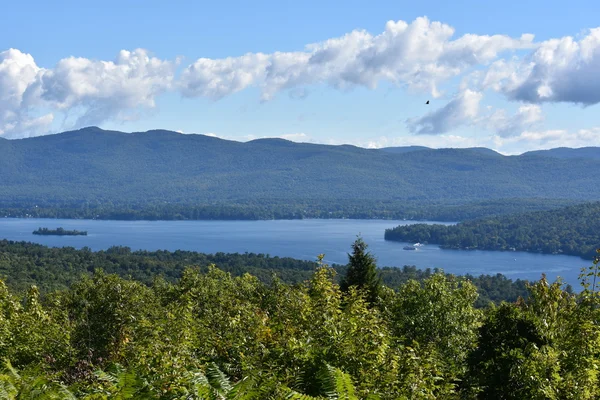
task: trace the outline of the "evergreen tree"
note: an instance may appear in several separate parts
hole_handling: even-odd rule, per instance
[[[354,286],[367,292],[367,300],[371,303],[375,302],[379,295],[381,287],[381,281],[378,275],[375,258],[366,250],[368,246],[359,235],[352,245],[353,253],[348,255],[349,259],[348,267],[346,275],[341,282],[341,289],[346,292],[350,287]]]

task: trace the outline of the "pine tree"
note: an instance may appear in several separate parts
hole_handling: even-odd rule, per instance
[[[377,299],[379,295],[381,286],[381,281],[377,273],[375,258],[366,250],[368,246],[359,235],[352,245],[353,253],[348,255],[349,259],[348,268],[346,275],[341,282],[341,290],[348,291],[351,286],[355,286],[359,289],[367,291],[367,299],[370,303],[374,303]]]

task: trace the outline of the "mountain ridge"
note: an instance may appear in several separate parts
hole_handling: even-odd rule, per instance
[[[530,155],[552,157],[568,159],[577,158],[585,158],[600,159],[600,147],[587,146],[589,147],[572,148],[564,147],[555,148],[546,150],[538,150],[526,152],[521,155]]]
[[[505,198],[530,198],[591,200],[600,197],[600,178],[590,172],[600,169],[600,160],[585,159],[574,162],[570,159],[544,156],[505,156],[483,148],[461,149],[454,148],[419,150],[396,153],[347,145],[340,146],[294,142],[283,139],[259,139],[248,142],[238,142],[205,135],[185,134],[164,130],[127,133],[91,127],[53,135],[24,139],[3,141],[0,150],[0,203],[41,201],[53,203],[90,201],[129,202],[166,201],[176,203],[227,202],[231,203],[263,199],[275,199],[280,201],[336,199],[369,201],[380,200],[419,202],[463,202]]]

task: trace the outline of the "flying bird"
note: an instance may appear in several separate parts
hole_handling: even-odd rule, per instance
[[[424,104],[429,104],[429,99],[428,101]]]

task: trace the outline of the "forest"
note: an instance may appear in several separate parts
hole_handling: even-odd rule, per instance
[[[582,290],[577,294],[566,291],[561,281],[550,283],[544,278],[527,286],[528,297],[479,309],[474,306],[479,292],[472,282],[436,272],[421,281],[410,279],[394,290],[383,284],[376,272],[375,260],[360,238],[353,244],[345,274],[337,280],[338,272],[324,263],[322,254],[307,279],[292,285],[275,278],[268,284],[247,272],[237,277],[211,264],[204,272],[194,267],[186,268],[178,279],[171,281],[158,277],[148,284],[98,270],[75,281],[67,288],[42,294],[35,285],[18,295],[0,280],[0,356],[4,361],[0,375],[0,394],[5,399],[39,398],[64,399],[382,399],[597,399],[600,395],[600,325],[600,298],[595,284],[600,260],[596,258],[582,273]]]
[[[396,227],[385,231],[385,240],[407,242],[420,242],[438,244],[445,248],[493,250],[505,250],[574,255],[587,259],[593,259],[596,248],[600,247],[600,201],[564,207],[559,209],[493,217],[462,222],[452,226],[416,224]]]
[[[284,283],[297,284],[309,279],[317,266],[316,262],[304,261],[286,257],[271,256],[267,254],[239,253],[230,254],[224,253],[207,254],[190,251],[135,251],[123,246],[115,246],[105,250],[95,252],[86,247],[80,250],[68,247],[56,248],[25,242],[14,242],[0,239],[0,276],[9,288],[19,293],[24,293],[32,285],[36,285],[42,294],[58,290],[65,290],[84,276],[90,276],[96,270],[129,278],[146,285],[151,285],[157,275],[172,283],[181,278],[186,267],[193,266],[206,273],[209,265],[215,265],[220,269],[238,277],[248,272],[267,285],[271,284],[275,276]],[[527,296],[526,281],[509,279],[500,274],[495,275],[463,276],[458,279],[468,279],[477,287],[479,294],[476,307],[485,307],[489,302],[515,301],[519,296]],[[440,271],[428,269],[420,270],[413,266],[406,266],[399,268],[382,266],[376,269],[384,284],[394,289],[411,279],[421,281]],[[347,265],[331,265],[338,277],[346,275]]]
[[[354,200],[348,199],[332,201],[318,200],[304,201],[299,199],[282,201],[270,199],[232,203],[208,203],[204,204],[192,203],[138,202],[129,203],[106,201],[60,203],[46,202],[32,202],[0,203],[0,217],[27,218],[95,219],[102,220],[257,220],[318,218],[323,219],[349,218],[356,219],[399,219],[445,221],[453,222],[500,215],[553,209],[578,203],[577,201],[564,199],[507,198],[472,202],[432,202],[425,204],[419,202],[386,200],[378,201]]]
[[[434,205],[438,203],[454,204],[511,198],[566,199],[577,201],[593,201],[600,198],[600,177],[590,172],[600,170],[600,160],[589,156],[576,159],[539,155],[505,156],[488,149],[422,149],[400,153],[382,149],[368,149],[347,145],[328,145],[293,142],[281,139],[259,139],[246,142],[230,141],[203,135],[186,135],[164,130],[129,133],[87,127],[79,130],[18,140],[0,140],[0,203],[46,202],[55,204],[72,202],[135,203],[143,199],[148,203],[179,204],[208,204],[213,202],[229,205],[268,199],[299,204],[344,201],[380,202],[389,201]]]

